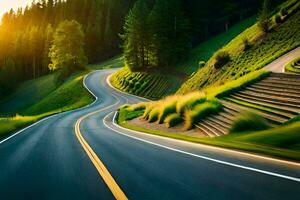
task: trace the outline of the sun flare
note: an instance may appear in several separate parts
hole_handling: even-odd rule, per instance
[[[2,17],[3,14],[11,9],[11,8],[16,9],[20,7],[23,7],[31,3],[33,1],[31,0],[0,0],[0,16]]]

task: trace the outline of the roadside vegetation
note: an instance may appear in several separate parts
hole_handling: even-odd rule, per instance
[[[126,106],[121,108],[129,113],[130,111],[143,110],[143,115],[140,111],[137,117],[142,116],[151,123],[156,122],[161,123],[165,123],[167,127],[172,127],[179,124],[179,123],[183,122],[186,130],[194,128],[201,120],[206,118],[209,114],[216,114],[222,110],[222,103],[219,102],[218,98],[224,97],[241,90],[252,84],[261,80],[270,75],[270,72],[265,70],[260,70],[251,73],[241,78],[227,83],[221,87],[212,87],[202,91],[192,92],[185,95],[177,95],[169,96],[163,99],[156,101],[144,103],[140,103]]]
[[[279,7],[276,13],[268,18],[269,27],[268,31],[262,29],[260,23],[264,22],[259,21],[254,25],[247,29],[218,51],[207,61],[204,67],[200,68],[196,74],[183,84],[177,93],[182,94],[188,93],[188,92],[205,88],[209,86],[218,86],[223,84],[227,81],[236,79],[256,70],[260,69],[285,53],[299,46],[300,44],[300,34],[299,29],[300,13],[299,9],[300,5],[299,1],[288,1]],[[218,61],[219,52],[226,52],[230,59],[229,59],[221,65],[217,67],[214,66]],[[275,23],[275,16],[280,16],[281,22],[279,23]]]
[[[300,73],[300,57],[297,58],[288,63],[285,67],[285,71],[288,72],[296,73]]]
[[[110,80],[112,85],[118,89],[129,93],[145,97],[151,99],[158,99],[164,96],[169,95],[176,92],[176,88],[180,86],[181,81],[176,76],[172,75],[167,75],[159,73],[139,72],[131,72],[128,67],[124,67],[112,75]]]
[[[14,105],[20,109],[14,110],[14,114],[9,108],[9,114],[2,113],[2,117],[0,117],[0,138],[5,136],[21,128],[31,124],[47,116],[66,111],[82,107],[89,104],[93,101],[93,97],[89,93],[82,85],[83,78],[88,72],[81,72],[73,75],[61,85],[57,88],[41,97],[36,99],[33,97],[29,98],[26,103],[26,107],[24,107],[24,102],[18,100],[21,98],[26,100],[27,96],[27,92],[29,92],[33,89],[35,89],[35,85],[34,81],[30,81],[31,83],[26,87],[20,88],[23,90],[19,90],[10,97],[8,102],[1,102],[1,107],[14,106]],[[40,91],[46,90],[49,82],[51,85],[51,81],[45,83],[39,86]],[[37,83],[41,80],[36,80]]]
[[[200,138],[194,137],[189,136],[183,133],[177,133],[177,134],[156,130],[144,128],[143,127],[130,124],[128,121],[122,121],[126,118],[122,118],[118,117],[118,123],[124,127],[134,130],[166,137],[204,144],[220,147],[249,152],[261,155],[265,155],[273,157],[278,158],[296,161],[300,161],[300,135],[299,137],[300,122],[294,122],[288,125],[279,126],[279,127],[267,130],[259,131],[252,131],[240,133],[234,133],[226,136],[220,137],[210,138],[204,137]],[[140,113],[136,112],[134,117],[140,116]],[[123,112],[124,115],[124,109],[120,109],[120,116]]]

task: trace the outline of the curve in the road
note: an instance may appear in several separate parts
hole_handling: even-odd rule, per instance
[[[202,145],[178,141],[166,138],[154,137],[147,134],[138,134],[131,131],[120,130],[117,126],[113,128],[132,137],[118,134],[104,125],[113,126],[113,116],[109,115],[126,102],[133,103],[141,100],[128,94],[119,93],[110,87],[106,82],[107,77],[114,70],[105,70],[92,73],[86,78],[85,83],[87,87],[98,99],[91,106],[78,110],[57,115],[27,129],[22,133],[8,140],[0,145],[0,191],[2,199],[111,199],[115,198],[88,155],[81,145],[74,133],[74,128],[79,119],[83,116],[88,116],[81,120],[79,128],[81,135],[96,155],[101,158],[102,162],[116,182],[129,199],[283,199],[293,199],[298,197],[300,186],[299,182],[228,165],[199,158],[179,152],[187,152],[200,156],[292,177],[300,178],[300,167],[252,157],[239,154],[234,154],[216,149],[206,148]],[[154,143],[180,151],[175,151],[141,141],[142,140]],[[94,114],[89,114],[102,109],[102,111]],[[136,141],[133,137],[141,139]]]

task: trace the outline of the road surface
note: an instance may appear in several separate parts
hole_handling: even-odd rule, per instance
[[[300,56],[300,47],[298,47],[291,51],[278,58],[277,59],[266,66],[265,65],[265,69],[269,70],[276,73],[281,73],[285,72],[285,65],[291,61],[291,60],[295,59]]]
[[[122,129],[113,122],[114,112],[119,106],[125,103],[132,103],[142,100],[137,97],[121,93],[109,87],[106,81],[107,76],[114,70],[104,70],[91,73],[85,80],[86,85],[98,99],[90,106],[77,110],[53,116],[0,143],[0,199],[114,199],[115,193],[106,181],[110,177],[123,193],[123,198],[134,199],[242,199],[300,199],[300,164],[295,164],[212,147],[145,134]],[[104,167],[110,175],[99,173]],[[100,160],[103,165],[99,167]],[[80,137],[84,142],[80,141]]]

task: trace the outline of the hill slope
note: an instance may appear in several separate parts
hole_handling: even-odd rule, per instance
[[[206,64],[203,68],[199,69],[197,73],[193,76],[181,86],[177,93],[182,94],[201,89],[212,85],[216,86],[221,85],[226,81],[233,80],[253,71],[260,69],[278,57],[291,50],[299,46],[300,46],[300,13],[299,9],[300,3],[298,2],[289,9],[290,14],[286,17],[282,23],[278,24],[273,23],[273,28],[270,33],[264,34],[259,28],[257,24],[254,25],[243,32],[222,48],[217,52],[214,55]],[[220,51],[229,53],[231,61],[219,69],[214,66],[216,57]],[[244,50],[244,42],[246,38],[250,42],[248,50]]]
[[[199,61],[206,61],[212,56],[214,52],[220,48],[239,34],[246,28],[254,24],[255,22],[255,17],[251,17],[238,23],[230,28],[228,31],[218,35],[204,42],[192,50],[190,54],[187,59],[183,62],[177,65],[172,71],[158,72],[140,72],[134,73],[130,72],[128,68],[125,68],[115,73],[111,80],[113,85],[117,88],[130,93],[146,97],[152,99],[158,99],[171,94],[175,92],[186,79],[194,72],[198,69],[199,65]],[[141,89],[135,88],[134,89],[135,85],[139,85],[144,83],[150,91],[148,92],[141,92]],[[129,78],[131,80],[126,80]],[[131,84],[128,82],[131,81]]]

